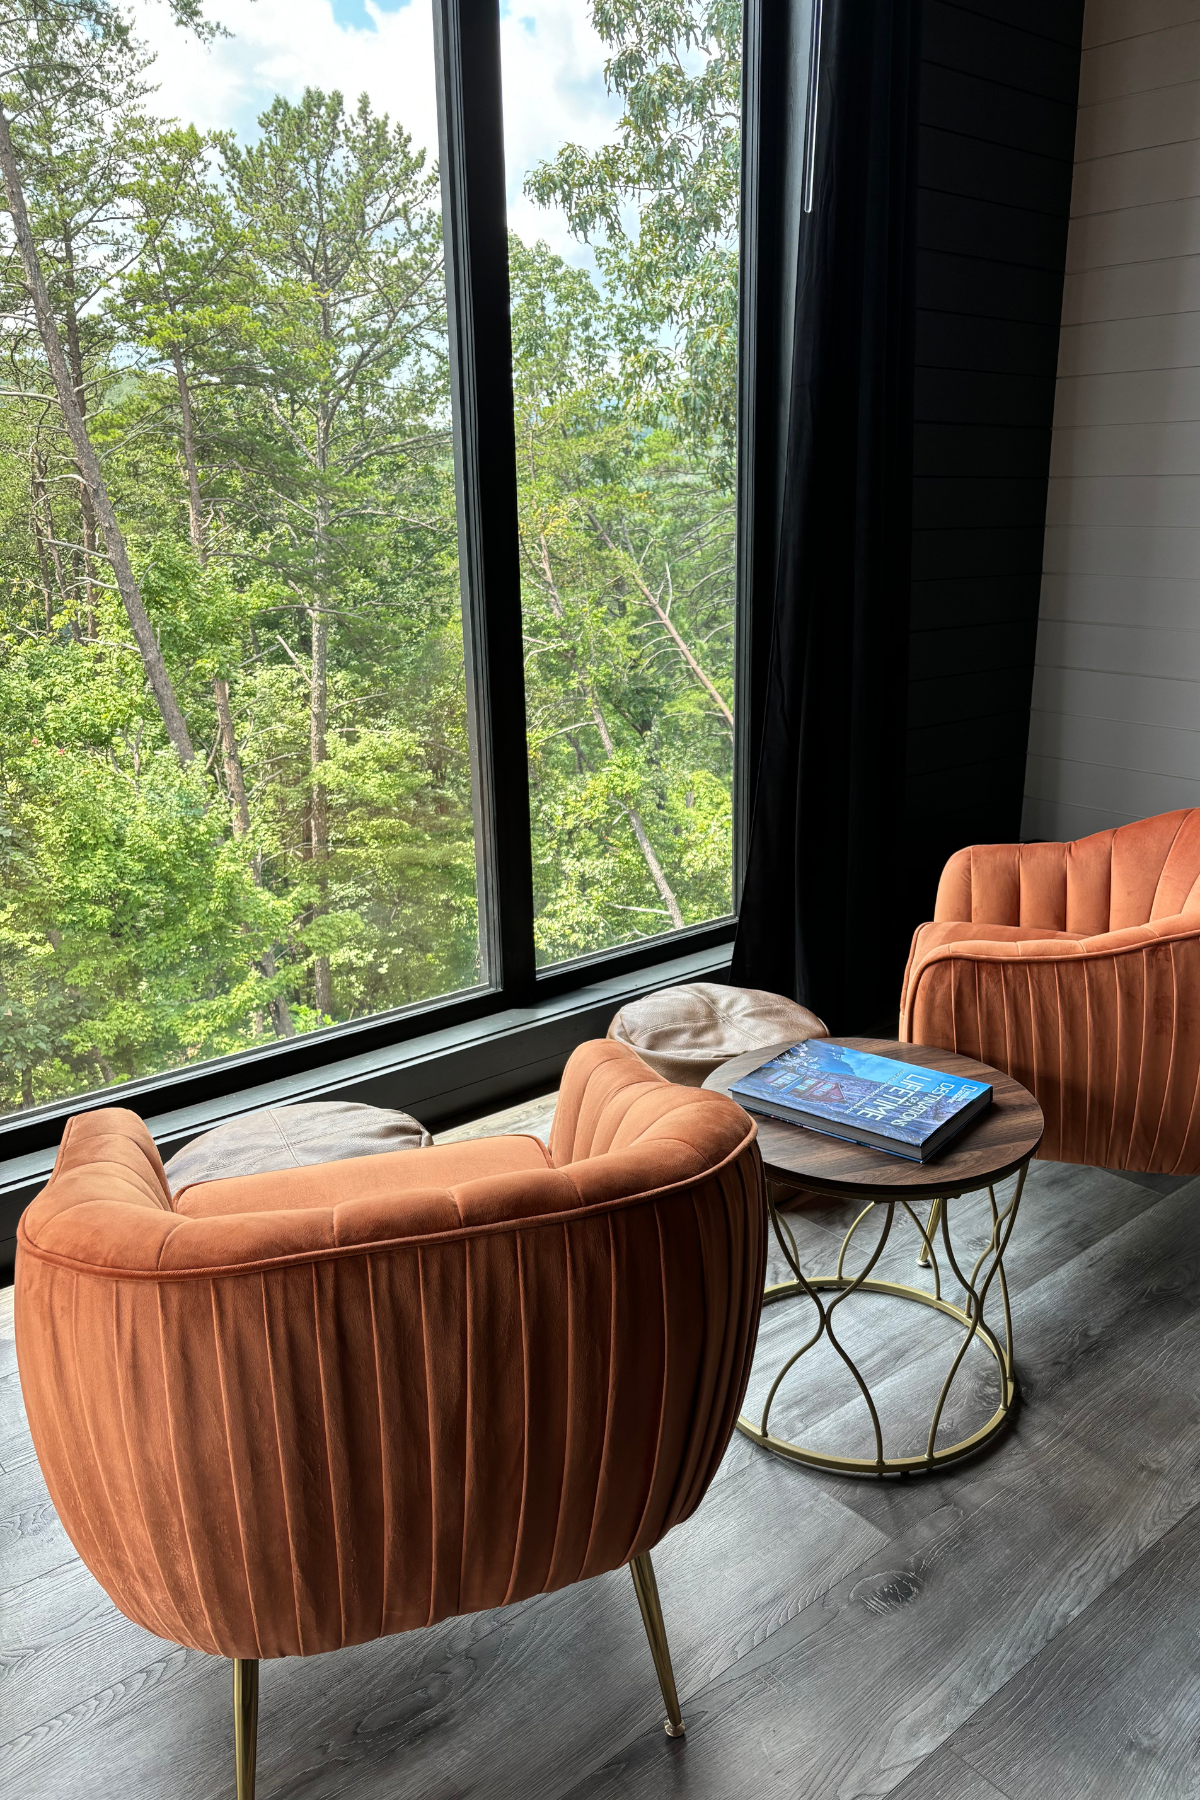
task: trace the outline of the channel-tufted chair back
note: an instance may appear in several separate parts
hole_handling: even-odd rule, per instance
[[[1121,930],[1181,914],[1200,912],[1200,809],[1184,809],[1112,828],[1075,841],[975,846],[958,851],[947,863],[939,882],[934,921],[974,921],[999,926],[1025,926],[1089,935]]]

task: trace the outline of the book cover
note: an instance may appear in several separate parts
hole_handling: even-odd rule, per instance
[[[985,1083],[863,1052],[822,1039],[812,1039],[780,1054],[732,1085],[730,1092],[752,1110],[773,1112],[787,1120],[922,1161],[928,1157],[991,1102],[991,1087]]]

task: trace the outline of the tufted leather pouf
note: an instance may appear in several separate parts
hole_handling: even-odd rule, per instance
[[[786,1040],[796,1043],[828,1034],[828,1029],[816,1015],[789,999],[766,991],[702,982],[657,991],[624,1006],[611,1022],[607,1036],[633,1048],[644,1062],[670,1082],[699,1087],[712,1072],[734,1056]]]
[[[210,1130],[186,1145],[163,1165],[172,1195],[187,1185],[238,1176],[246,1176],[382,1153],[431,1146],[433,1137],[416,1119],[403,1112],[350,1102],[302,1102],[255,1111]]]

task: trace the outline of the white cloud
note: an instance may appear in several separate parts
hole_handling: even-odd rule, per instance
[[[365,90],[377,109],[401,120],[415,141],[434,152],[437,137],[431,0],[409,0],[395,10],[364,0],[361,12],[368,26],[339,23],[332,0],[214,0],[209,10],[232,34],[205,47],[173,25],[166,7],[151,0],[134,0],[135,28],[157,56],[152,78],[158,80],[157,110],[204,128],[233,128],[242,138],[255,136],[257,118],[277,92],[296,100],[307,85],[341,90],[351,102]],[[542,237],[574,262],[591,261],[587,250],[573,242],[560,215],[546,212],[525,199],[521,189],[528,170],[569,139],[593,148],[610,136],[620,108],[603,83],[604,46],[592,28],[587,0],[502,0],[502,43],[507,188],[511,223],[527,239]]]
[[[166,7],[141,0],[134,7],[138,33],[157,54],[151,77],[159,82],[158,108],[204,128],[234,128],[240,136],[254,136],[257,118],[277,92],[296,100],[307,86],[341,90],[351,101],[365,90],[379,109],[401,119],[416,141],[432,148],[436,140],[431,8],[412,3],[392,13],[369,8],[376,20],[376,30],[339,26],[328,0],[219,0],[208,9],[232,34],[205,47],[172,24]]]
[[[603,76],[606,49],[592,27],[584,0],[506,0],[501,15],[505,148],[510,222],[525,240],[543,236],[561,255],[571,253],[571,261],[584,260],[560,219],[526,200],[521,190],[527,172],[569,140],[593,149],[610,137],[620,110],[619,102],[605,90]]]

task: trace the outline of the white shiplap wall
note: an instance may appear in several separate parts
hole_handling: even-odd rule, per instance
[[[1200,805],[1200,0],[1086,0],[1077,136],[1022,833],[1025,838],[1064,839],[1180,806]]]

